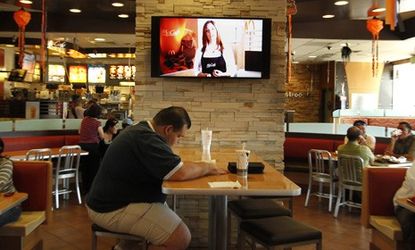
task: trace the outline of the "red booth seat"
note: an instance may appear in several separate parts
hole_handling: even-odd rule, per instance
[[[79,143],[79,135],[58,135],[56,136],[39,136],[17,137],[4,137],[2,138],[4,142],[5,146],[4,152],[12,151],[25,150],[39,148],[56,148],[61,147],[65,145],[75,145]]]

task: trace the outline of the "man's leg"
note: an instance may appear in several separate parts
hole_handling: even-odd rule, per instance
[[[181,222],[167,240],[161,245],[154,245],[150,244],[148,248],[149,250],[166,249],[176,250],[187,249],[190,243],[191,239],[191,235],[189,230],[187,226],[182,222]]]
[[[406,250],[410,250],[414,248],[413,247],[415,243],[415,213],[412,212],[402,207],[398,206],[395,210],[395,214],[401,226],[403,238]]]

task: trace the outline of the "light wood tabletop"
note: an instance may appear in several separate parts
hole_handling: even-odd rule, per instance
[[[209,198],[209,230],[208,241],[210,250],[225,250],[227,247],[227,195],[246,196],[295,196],[301,194],[301,188],[260,158],[251,150],[249,162],[262,162],[265,166],[264,173],[258,174],[248,174],[247,178],[240,177],[236,174],[231,173],[222,175],[208,176],[186,181],[164,181],[162,185],[162,192],[168,194],[207,195]],[[216,161],[216,166],[227,170],[228,162],[236,162],[237,156],[235,149],[227,148],[213,148],[211,151],[211,158]],[[200,161],[202,156],[202,150],[199,146],[192,148],[173,148],[174,152],[179,155],[183,161]],[[213,188],[209,186],[209,182],[235,182],[237,180],[242,186],[237,188],[229,187]]]
[[[26,153],[30,150],[20,150],[16,151],[12,151],[4,152],[4,156],[5,155],[11,158],[9,159],[13,161],[20,160],[25,160],[26,158]],[[56,148],[50,148],[51,150],[51,158],[57,158],[59,157],[59,153],[60,147]],[[81,156],[88,155],[88,152],[84,150],[81,150]]]
[[[0,193],[0,214],[2,214],[4,213],[15,206],[19,205],[21,203],[28,198],[28,195],[29,194],[16,192],[10,196],[4,196],[4,193]]]

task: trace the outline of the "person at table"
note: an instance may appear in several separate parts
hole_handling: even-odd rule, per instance
[[[391,140],[389,144],[385,150],[385,155],[389,155],[397,157],[404,156],[410,161],[414,160],[415,150],[414,137],[411,126],[408,122],[400,122],[396,130],[392,132]]]
[[[3,157],[4,143],[0,137],[0,197],[4,194],[11,194],[17,191],[14,186],[12,176],[13,178],[13,164],[11,160],[4,156]],[[16,221],[20,216],[22,211],[20,205],[12,208],[8,210],[4,213],[0,214],[0,227],[8,223]]]
[[[196,51],[195,61],[194,66],[194,74],[199,77],[231,77],[235,76],[236,70],[236,66],[234,57],[233,52],[231,48],[225,48],[215,22],[211,20],[205,22],[203,26],[202,33],[203,31],[202,40],[202,47]]]
[[[103,138],[100,140],[99,145],[99,150],[100,156],[102,159],[107,149],[117,134],[118,130],[116,126],[118,123],[118,122],[115,118],[111,117],[106,121],[106,122],[103,128]]]
[[[100,160],[99,145],[100,140],[104,138],[104,133],[102,128],[101,123],[98,119],[101,113],[101,108],[98,104],[94,103],[84,112],[85,117],[82,120],[79,132],[80,136],[79,144],[83,150],[87,151],[88,155],[81,158],[81,165],[80,169],[82,178],[82,189],[81,189],[83,193],[88,193],[93,180],[98,170],[100,164]]]
[[[358,142],[361,145],[365,145],[369,147],[372,151],[372,153],[375,149],[376,140],[375,137],[366,133],[366,127],[367,125],[365,121],[361,120],[356,120],[352,125],[360,129],[362,133],[363,134],[359,137]],[[348,140],[346,135],[345,137],[345,142],[343,143],[347,144]]]
[[[415,213],[410,211],[407,209],[398,205],[397,202],[398,199],[407,198],[413,198],[415,195],[415,166],[413,163],[412,167],[407,170],[404,182],[403,181],[402,185],[395,194],[393,200],[395,208],[395,215],[401,226],[403,241],[404,245],[404,249],[408,250],[412,250],[415,245]]]
[[[89,216],[93,222],[109,230],[137,235],[143,237],[151,243],[148,249],[186,249],[190,242],[191,236],[188,228],[182,221],[179,216],[166,205],[166,195],[161,192],[163,180],[180,181],[192,179],[207,175],[226,174],[226,170],[216,167],[215,163],[197,162],[183,162],[179,156],[172,152],[172,148],[186,133],[191,126],[191,120],[186,110],[181,107],[172,106],[161,110],[149,121],[142,121],[135,125],[128,127],[114,140],[104,156],[101,166],[90,191],[87,197],[87,208]],[[133,243],[126,241],[122,241],[113,249],[129,249]]]
[[[362,132],[358,127],[354,126],[353,126],[349,128],[348,127],[346,138],[347,136],[348,141],[347,143],[339,146],[337,150],[338,151],[338,155],[343,155],[341,154],[349,155],[358,156],[362,158],[364,162],[364,166],[368,166],[370,164],[374,162],[375,157],[373,153],[368,146],[359,144],[359,141],[362,136]]]
[[[82,100],[80,96],[78,95],[74,95],[70,98],[72,98],[72,100],[69,104],[68,111],[68,118],[77,119],[83,119],[85,110],[82,106]]]

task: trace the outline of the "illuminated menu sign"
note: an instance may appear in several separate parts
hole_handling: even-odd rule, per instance
[[[109,65],[109,80],[112,81],[133,81],[135,80],[136,66],[132,65]]]
[[[86,65],[71,65],[73,66],[69,66],[69,79],[70,83],[86,83],[87,81],[87,69]]]
[[[88,65],[88,82],[91,83],[105,83],[106,81],[106,70],[105,66],[90,65],[89,67]]]
[[[65,82],[65,69],[63,65],[57,64],[49,64],[48,67],[48,82],[57,82],[61,83]]]

